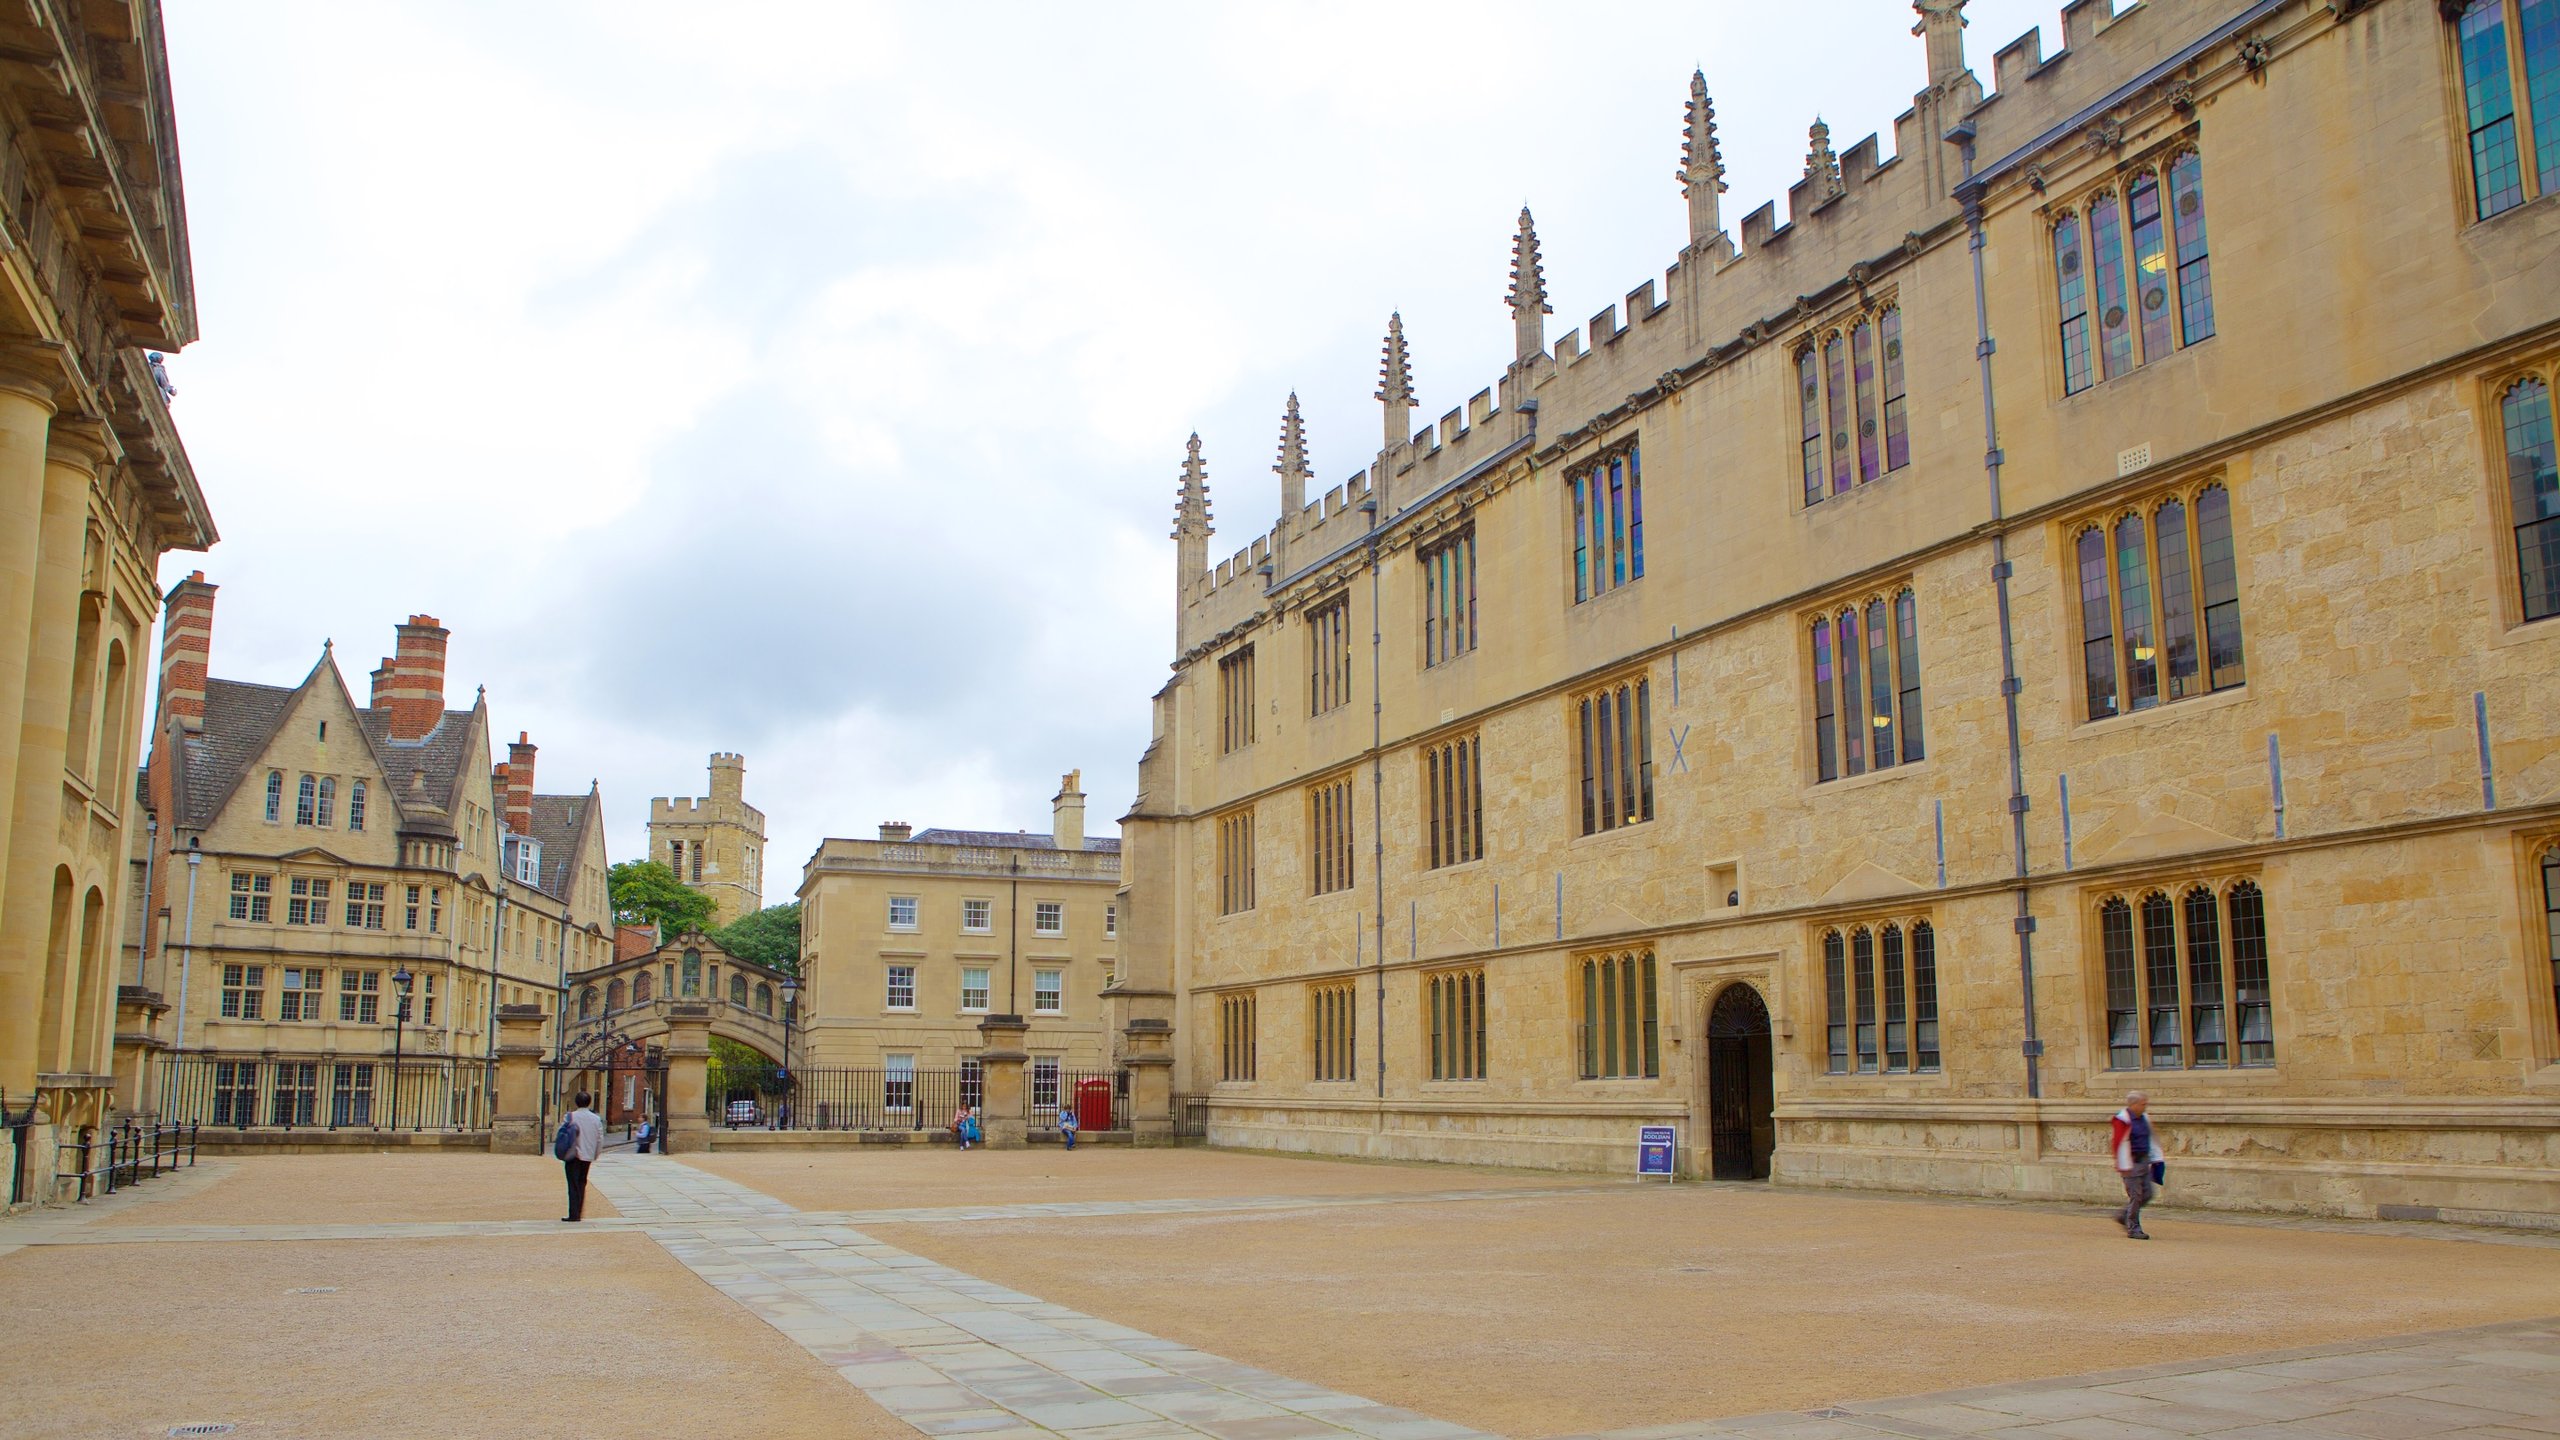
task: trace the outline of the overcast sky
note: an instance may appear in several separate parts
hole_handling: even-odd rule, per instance
[[[1319,486],[1339,485],[1375,452],[1377,345],[1391,307],[1404,313],[1425,417],[1493,383],[1510,352],[1507,253],[1518,207],[1535,207],[1560,334],[1668,265],[1686,236],[1675,171],[1689,71],[1705,67],[1728,163],[1727,228],[1797,178],[1817,113],[1842,151],[1907,108],[1925,73],[1907,0],[1245,5],[302,3],[166,0],[202,340],[170,360],[176,415],[224,539],[211,554],[166,557],[163,586],[199,566],[220,588],[211,662],[221,677],[294,684],[331,638],[355,694],[413,610],[450,626],[449,703],[487,686],[499,739],[531,731],[545,793],[602,784],[615,860],[640,854],[650,796],[701,793],[709,751],[739,750],[769,829],[767,903],[786,901],[822,835],[870,835],[878,821],[1039,831],[1061,771],[1083,768],[1093,832],[1115,833],[1172,649],[1172,501],[1186,434],[1203,434],[1223,556],[1273,523],[1277,413],[1292,387],[1305,404]],[[1974,0],[1967,56],[1987,87],[1993,50],[2056,13],[2046,0]]]

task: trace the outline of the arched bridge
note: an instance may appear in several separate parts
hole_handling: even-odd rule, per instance
[[[667,1011],[677,1003],[703,1005],[710,1009],[710,1034],[738,1043],[776,1062],[785,1061],[787,976],[778,970],[728,954],[701,934],[686,934],[646,954],[626,958],[569,976],[569,1020],[563,1052],[603,1051],[661,1040],[668,1032]]]

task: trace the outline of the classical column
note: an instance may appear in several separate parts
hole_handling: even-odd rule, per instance
[[[18,743],[8,865],[0,898],[0,1055],[31,1055],[36,1071],[57,1071],[68,1065],[81,954],[74,947],[82,909],[76,876],[65,915],[54,915],[59,844],[88,492],[103,452],[103,437],[95,423],[56,418],[48,428],[21,709],[15,717]],[[50,948],[57,943],[66,949],[58,997],[47,992],[58,981],[48,973]],[[121,876],[107,877],[115,905],[122,902]],[[57,920],[66,930],[59,938],[48,934]]]
[[[9,872],[21,738],[19,722],[24,710],[38,560],[48,431],[55,410],[54,391],[62,373],[50,347],[20,346],[0,350],[0,894],[4,894]],[[26,1042],[40,1010],[41,956],[0,950],[0,1030],[11,1042],[0,1045],[0,1091],[19,1106],[34,1086],[35,1056]]]
[[[1020,1015],[988,1015],[979,1025],[984,1048],[981,1053],[982,1097],[980,1107],[986,1143],[990,1149],[1024,1148],[1027,1142],[1027,1097],[1023,1070],[1029,1057],[1023,1045],[1028,1026]]]
[[[695,1000],[667,1006],[669,1032],[664,1050],[668,1070],[666,1085],[666,1113],[660,1118],[666,1135],[665,1154],[702,1153],[710,1149],[711,1124],[707,1109],[707,1064],[711,1052],[709,1042],[710,1006]]]
[[[538,1065],[544,1051],[541,1039],[544,1011],[538,1004],[500,1005],[497,1014],[500,1036],[496,1104],[488,1145],[492,1154],[543,1154],[539,1100]]]

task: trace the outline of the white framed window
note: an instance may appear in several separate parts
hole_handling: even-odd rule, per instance
[[[428,932],[432,934],[441,933],[442,891],[440,887],[432,887],[428,893]]]
[[[419,929],[422,892],[422,886],[410,885],[406,887],[405,910],[405,929],[413,931]]]
[[[1117,907],[1116,903],[1107,903],[1105,909],[1104,938],[1117,938]]]
[[[884,1055],[884,1109],[894,1112],[910,1112],[914,1107],[915,1057],[910,1055]]]
[[[323,1018],[322,1007],[325,972],[318,968],[288,967],[282,970],[278,1012],[278,1021],[319,1020]]]
[[[352,784],[348,809],[348,829],[352,832],[364,831],[367,794],[366,782],[360,779]]]
[[[1031,1105],[1036,1110],[1044,1109],[1053,1111],[1059,1106],[1060,1078],[1059,1058],[1052,1056],[1035,1057],[1032,1062],[1032,1086]]]
[[[317,782],[314,776],[305,773],[298,778],[295,824],[302,827],[311,827],[317,825]]]
[[[266,924],[271,920],[272,875],[235,873],[230,876],[230,895],[229,916],[231,920]]]
[[[895,1010],[911,1010],[915,1008],[915,966],[908,964],[893,964],[887,967],[887,981],[885,1001],[887,1008]]]
[[[1044,936],[1057,936],[1063,934],[1063,901],[1040,901],[1035,904],[1035,933]]]
[[[990,1008],[991,994],[991,970],[986,967],[963,967],[961,974],[961,987],[960,1008],[964,1011],[984,1012]]]
[[[270,771],[266,782],[264,820],[268,823],[278,823],[280,816],[284,780],[281,771]]]
[[[888,902],[888,927],[894,930],[912,931],[918,928],[918,898],[913,896],[890,896]]]
[[[286,923],[292,925],[325,926],[333,885],[330,879],[311,877],[292,877],[289,881],[288,911]]]
[[[1055,969],[1035,970],[1035,1012],[1042,1014],[1063,1014],[1063,972]]]
[[[381,930],[385,929],[385,917],[387,885],[352,880],[345,889],[345,924],[347,928]]]
[[[317,828],[329,828],[333,826],[336,791],[335,778],[324,777],[319,782],[318,791]]]
[[[263,1018],[265,967],[261,965],[226,964],[223,968],[220,1014],[225,1019],[259,1020]]]
[[[345,970],[340,973],[339,1021],[343,1022],[369,1025],[378,1023],[378,1009],[381,984],[381,972],[377,970]]]
[[[963,930],[972,933],[992,933],[992,901],[984,899],[964,899],[963,904]]]

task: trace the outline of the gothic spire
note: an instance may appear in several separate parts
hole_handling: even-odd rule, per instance
[[[1542,355],[1546,349],[1543,316],[1554,313],[1547,297],[1541,252],[1531,212],[1525,204],[1521,210],[1513,248],[1510,290],[1506,298],[1515,320],[1515,359],[1524,362]]]
[[[1205,548],[1205,540],[1214,533],[1205,465],[1202,458],[1200,438],[1196,431],[1190,435],[1181,474],[1173,538],[1179,541],[1198,542]]]
[[[1273,469],[1281,478],[1282,505],[1281,518],[1283,528],[1305,505],[1306,484],[1309,477],[1304,427],[1298,398],[1293,390],[1289,395],[1283,415],[1277,461]]]
[[[1682,166],[1677,173],[1688,205],[1691,244],[1703,243],[1721,231],[1717,197],[1727,189],[1712,103],[1702,69],[1693,72],[1683,131]]]
[[[1410,414],[1414,396],[1411,369],[1399,311],[1391,315],[1383,349],[1380,387],[1374,397],[1382,402],[1385,445],[1390,450],[1410,440]]]
[[[1913,8],[1920,18],[1913,28],[1913,34],[1924,37],[1930,82],[1933,87],[1943,87],[1961,79],[1968,73],[1964,58],[1962,32],[1967,23],[1962,13],[1967,0],[1913,0]]]
[[[1818,205],[1843,193],[1845,187],[1839,160],[1831,146],[1827,124],[1817,117],[1809,129],[1809,148],[1804,177],[1813,186],[1813,204]]]

